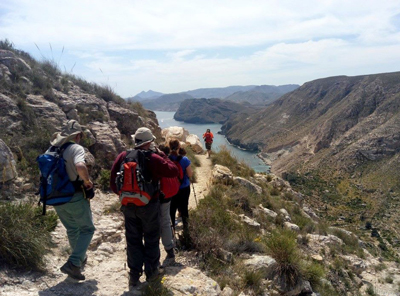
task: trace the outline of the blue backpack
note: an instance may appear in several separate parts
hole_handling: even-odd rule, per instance
[[[38,164],[40,172],[40,182],[39,189],[40,197],[39,204],[43,202],[43,216],[46,212],[46,205],[52,205],[54,206],[64,204],[71,200],[75,192],[74,182],[70,181],[69,177],[66,170],[65,161],[63,157],[63,153],[66,148],[73,143],[69,142],[59,147],[52,146],[42,155],[38,156],[36,160]]]

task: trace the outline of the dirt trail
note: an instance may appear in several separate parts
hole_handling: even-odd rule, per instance
[[[70,279],[60,272],[59,269],[67,258],[68,243],[64,228],[59,222],[56,229],[52,234],[53,240],[56,245],[46,257],[47,265],[47,273],[43,274],[38,272],[19,273],[15,271],[0,270],[0,295],[9,296],[65,296],[70,295],[95,296],[112,296],[141,295],[127,292],[127,286],[128,280],[127,275],[128,269],[126,265],[126,245],[124,233],[123,218],[121,214],[106,215],[104,211],[117,202],[117,196],[96,191],[96,196],[92,202],[93,219],[97,230],[88,251],[88,263],[84,271],[87,281],[79,282]],[[197,200],[202,199],[209,189],[209,180],[211,169],[211,161],[204,155],[196,155],[202,164],[197,170],[197,183],[193,183]],[[197,207],[192,185],[189,203],[189,208]],[[176,262],[186,266],[186,257],[177,255]],[[160,240],[161,262],[167,256]],[[144,275],[141,281],[145,281]]]
[[[209,187],[209,181],[211,174],[211,170],[212,164],[210,159],[205,155],[195,155],[200,161],[201,166],[197,168],[196,167],[197,182],[191,185],[191,193],[189,199],[189,208],[196,208],[196,197],[197,201],[203,198],[207,194]],[[194,186],[194,191],[193,189]]]

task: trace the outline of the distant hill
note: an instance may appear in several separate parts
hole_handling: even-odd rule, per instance
[[[248,91],[258,86],[255,85],[251,85],[247,86],[233,86],[218,88],[203,88],[182,92],[188,94],[194,98],[220,98],[222,99],[235,93],[236,92],[242,91],[243,92]]]
[[[298,85],[293,84],[289,85],[285,85],[279,86],[267,85],[257,86],[247,91],[240,91],[226,97],[225,100],[237,102],[248,102],[254,105],[266,105],[274,101],[283,95],[296,89],[300,86]]]
[[[176,94],[169,94],[163,95],[155,99],[152,99],[144,100],[141,102],[144,108],[155,111],[175,111],[178,109],[181,102],[187,99],[192,99],[193,97],[187,94],[183,93],[178,93]]]
[[[256,109],[250,105],[246,105],[219,99],[209,99],[204,98],[200,99],[191,99],[183,101],[174,116],[174,120],[183,121],[189,123],[223,123],[233,114],[242,113],[246,111],[251,113],[256,112]]]
[[[130,101],[131,100],[142,102],[144,100],[156,99],[157,98],[163,95],[163,93],[157,92],[151,90],[147,91],[148,92],[143,91],[133,97],[126,98],[126,100]]]

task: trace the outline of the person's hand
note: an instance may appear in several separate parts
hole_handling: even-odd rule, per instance
[[[93,188],[93,184],[91,180],[90,179],[85,181],[84,180],[84,185],[86,189],[90,189]]]

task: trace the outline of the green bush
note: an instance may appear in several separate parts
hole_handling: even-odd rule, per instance
[[[313,288],[318,287],[320,286],[321,282],[321,280],[325,275],[324,267],[320,264],[315,262],[311,262],[306,265],[304,269],[304,278],[309,281],[311,285]]]
[[[272,273],[272,275],[278,278],[287,285],[295,285],[301,276],[302,272],[300,264],[301,259],[298,250],[296,239],[296,234],[292,231],[285,229],[277,229],[271,233],[271,236],[266,239],[265,243],[268,253],[276,260],[277,264],[275,268]]]
[[[48,247],[50,246],[51,240],[49,232],[53,230],[57,223],[57,215],[52,211],[48,211],[46,216],[41,216],[41,209],[28,203],[22,204],[7,203],[0,205],[0,259],[11,266],[21,267],[27,269],[42,269],[44,266],[44,256],[47,252]]]
[[[98,183],[101,187],[101,189],[105,191],[109,191],[110,189],[110,180],[111,172],[110,170],[102,169],[101,168],[100,174],[98,179]]]

